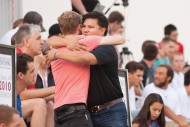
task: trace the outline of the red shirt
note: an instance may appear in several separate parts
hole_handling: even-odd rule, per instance
[[[182,53],[184,53],[184,49],[183,45],[179,42],[176,42],[176,43],[178,46],[178,51],[177,49],[178,53],[184,54]]]
[[[17,54],[21,54],[22,52],[22,50],[18,47],[16,47],[16,50]]]
[[[183,54],[184,53],[184,49],[182,44],[180,42],[176,42],[177,47],[176,52],[179,53]],[[158,47],[160,50],[161,46],[161,42],[158,42]]]

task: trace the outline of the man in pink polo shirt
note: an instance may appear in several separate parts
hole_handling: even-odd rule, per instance
[[[77,64],[64,60],[59,59],[52,62],[52,70],[56,87],[55,88],[55,127],[92,127],[91,119],[90,118],[89,113],[86,108],[86,104],[88,92],[89,83],[90,75],[90,66],[86,64]],[[86,50],[91,51],[100,45],[116,44],[120,44],[124,42],[124,37],[119,35],[110,37],[93,36],[89,36],[79,35],[81,31],[80,25],[82,20],[81,16],[75,12],[69,11],[62,14],[58,19],[59,24],[62,32],[66,37],[73,37],[80,36],[80,41],[87,45]],[[56,50],[52,50],[54,51],[49,52],[48,56],[52,56],[50,58],[51,60],[53,55],[54,59],[59,58],[62,52],[69,55],[72,51],[68,50],[65,46]],[[106,28],[102,27],[101,29],[103,34],[105,32]],[[77,55],[83,55],[80,51]],[[47,43],[50,44],[52,43]]]

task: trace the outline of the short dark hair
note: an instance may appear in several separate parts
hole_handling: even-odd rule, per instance
[[[185,86],[189,86],[190,84],[190,70],[189,70],[185,73],[184,78],[184,84]]]
[[[62,33],[60,27],[58,23],[54,24],[49,28],[49,34],[48,38],[52,36],[56,36]]]
[[[163,67],[167,69],[167,76],[172,78],[170,80],[169,82],[170,84],[173,79],[174,75],[174,71],[173,70],[169,65],[165,64],[162,64],[157,67]]]
[[[169,25],[165,26],[164,31],[165,36],[168,35],[170,35],[172,32],[177,30],[176,26],[172,24],[167,24]]]
[[[10,107],[5,105],[0,105],[0,124],[3,123],[6,125],[8,125],[12,122],[13,116],[14,114],[18,114],[19,115],[18,111],[16,111],[16,109]]]
[[[108,18],[108,22],[111,23],[115,22],[120,23],[123,21],[124,21],[124,17],[121,13],[117,11],[112,11],[114,12],[111,12]]]
[[[97,19],[98,21],[98,25],[101,27],[106,29],[106,30],[104,34],[105,37],[107,35],[108,27],[108,20],[104,14],[100,12],[96,11],[92,11],[94,12],[90,12],[84,15],[82,19],[82,25],[84,23],[86,19]]]
[[[165,37],[162,39],[162,43],[165,43],[172,42],[176,43],[177,42],[169,37]]]
[[[143,53],[144,51],[144,49],[146,46],[152,44],[150,45],[155,45],[157,43],[155,41],[151,40],[148,40],[144,41],[142,45],[142,49],[141,49]]]
[[[158,54],[158,49],[156,45],[150,44],[151,45],[147,45],[144,49],[144,53],[143,51],[144,57],[143,58],[150,61],[154,60],[157,56]]]
[[[21,73],[26,74],[27,70],[29,69],[28,64],[29,62],[33,62],[34,61],[32,57],[24,53],[22,54],[17,54],[17,75],[19,72],[23,72]]]
[[[41,15],[37,12],[33,11],[30,11],[26,13],[23,20],[24,23],[33,24],[40,25],[41,31],[42,32],[46,31],[42,24],[41,24],[43,20]]]
[[[125,69],[127,69],[129,73],[134,73],[138,70],[140,70],[144,71],[144,66],[140,63],[133,61],[131,61],[127,63],[125,67]]]

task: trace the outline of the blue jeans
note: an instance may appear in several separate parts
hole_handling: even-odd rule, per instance
[[[127,120],[127,113],[126,108],[124,102],[121,102],[113,106],[109,107],[109,109],[105,109],[101,111],[94,113],[90,113],[92,122],[93,123],[93,127],[128,127]]]

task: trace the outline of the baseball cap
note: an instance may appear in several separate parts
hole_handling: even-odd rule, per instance
[[[41,28],[41,32],[42,32],[46,31],[42,24],[43,20],[41,15],[38,13],[34,11],[31,11],[27,13],[24,17],[23,22],[26,23],[39,25]]]

